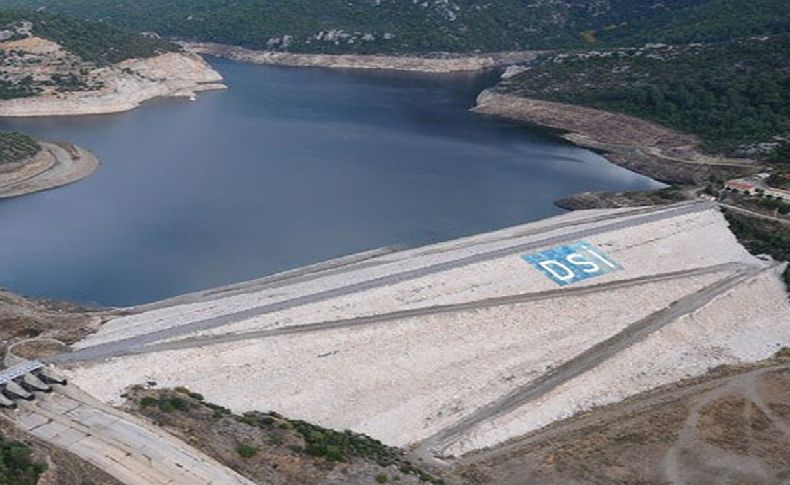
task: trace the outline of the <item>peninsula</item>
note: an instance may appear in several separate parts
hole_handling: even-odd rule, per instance
[[[87,151],[70,143],[39,142],[25,135],[17,133],[0,133],[0,199],[19,196],[50,189],[79,181],[94,172],[100,166],[97,158]]]

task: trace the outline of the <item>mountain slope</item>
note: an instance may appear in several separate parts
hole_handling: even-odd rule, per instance
[[[90,22],[62,16],[36,12],[8,10],[0,10],[0,41],[13,41],[31,37],[43,38],[61,45],[67,50],[77,55],[84,61],[102,65],[112,64],[131,58],[145,58],[166,52],[178,50],[177,46],[168,42],[125,31],[100,22]]]
[[[479,0],[428,0],[421,2],[402,0],[182,0],[7,0],[6,5],[41,8],[87,18],[104,20],[137,31],[153,30],[164,35],[187,39],[235,44],[257,49],[276,49],[300,52],[376,52],[485,51],[582,46],[593,42],[614,43],[641,43],[657,40],[714,40],[733,33],[748,35],[785,30],[790,26],[790,15],[782,0],[759,0],[746,4],[732,0],[563,0],[501,0],[494,2]]]
[[[496,91],[523,97],[580,105],[637,116],[683,132],[699,135],[707,151],[743,156],[755,156],[758,143],[767,143],[768,149],[775,148],[776,137],[787,137],[790,132],[790,34],[735,40],[719,43],[667,46],[658,45],[646,48],[581,51],[544,56],[528,66],[527,70],[502,82]]]

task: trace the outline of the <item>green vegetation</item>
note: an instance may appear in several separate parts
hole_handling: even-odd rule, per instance
[[[239,445],[236,449],[237,453],[243,458],[250,458],[258,453],[259,449],[256,447],[248,445]]]
[[[0,30],[13,28],[25,20],[33,23],[32,34],[55,42],[86,61],[101,65],[116,63],[131,58],[143,58],[178,49],[176,45],[169,42],[150,38],[122,30],[102,22],[88,21],[57,15],[36,12],[4,10],[0,10]]]
[[[402,452],[396,448],[385,445],[379,441],[366,435],[346,430],[342,432],[325,428],[300,420],[289,420],[281,417],[275,413],[261,416],[256,414],[259,426],[271,426],[270,422],[280,420],[280,429],[284,423],[287,429],[293,428],[304,440],[305,445],[300,451],[311,456],[322,457],[328,461],[335,462],[348,461],[352,458],[360,458],[374,462],[383,467],[397,465],[401,472],[418,476],[421,480],[432,483],[442,483],[442,481],[419,469],[403,458]]]
[[[293,51],[314,52],[408,52],[496,50],[577,47],[596,42],[611,45],[637,45],[654,41],[710,41],[740,35],[784,32],[790,27],[790,12],[784,0],[758,0],[751,2],[731,0],[613,0],[548,2],[535,0],[467,0],[416,2],[393,0],[368,1],[326,0],[167,0],[5,0],[8,6],[40,8],[96,20],[108,21],[134,31],[155,31],[168,36],[241,45],[253,48],[286,48]],[[318,36],[331,31],[341,35]]]
[[[140,407],[147,408],[158,407],[159,410],[166,413],[171,413],[175,411],[183,411],[187,409],[189,405],[188,401],[180,397],[174,396],[171,397],[155,398],[151,396],[146,396],[140,400]]]
[[[773,141],[774,137],[790,134],[790,35],[785,34],[766,38],[753,38],[713,44],[579,52],[547,56],[537,61],[532,69],[501,84],[499,90],[527,97],[576,104],[635,115],[681,131],[698,135],[703,141],[703,149],[735,155],[754,143]]]
[[[772,160],[779,163],[790,163],[790,143],[783,143],[775,149],[771,156]]]
[[[728,211],[726,215],[730,228],[741,243],[753,254],[767,254],[779,261],[790,261],[790,231],[779,223],[751,217]],[[785,282],[790,292],[790,265],[784,273]]]
[[[8,163],[18,162],[35,155],[42,149],[38,142],[29,136],[20,133],[12,132],[0,132],[0,165]]]
[[[395,466],[402,474],[411,474],[426,482],[439,484],[444,482],[409,462],[401,449],[384,444],[366,435],[349,431],[337,431],[299,420],[290,420],[275,412],[264,413],[254,412],[236,415],[226,408],[203,400],[203,396],[184,387],[158,391],[146,390],[140,385],[132,389],[132,395],[139,393],[135,399],[141,411],[159,423],[183,423],[184,418],[209,419],[201,423],[215,423],[223,429],[239,430],[238,425],[228,427],[228,418],[249,427],[258,432],[246,432],[239,436],[235,433],[234,437],[237,441],[235,452],[244,459],[254,456],[267,446],[281,446],[295,453],[321,460],[325,466],[336,463],[348,463],[358,459],[385,467]]]
[[[19,442],[7,440],[0,435],[0,485],[35,485],[41,475],[46,469],[46,465],[34,463],[31,458],[32,449]]]
[[[0,79],[0,100],[19,98],[29,97],[37,94],[38,90],[33,84],[31,77],[25,82],[17,83],[6,80]]]
[[[760,208],[778,212],[779,214],[784,215],[790,214],[790,204],[781,200],[768,198],[766,197],[764,198],[758,198],[755,202]]]
[[[640,12],[633,12],[631,17],[626,19],[627,25],[612,26],[595,33],[600,43],[612,45],[638,45],[647,42],[673,43],[677,44],[699,42],[715,42],[758,35],[766,35],[786,33],[790,28],[790,8],[785,0],[709,0],[701,2],[690,2],[686,8],[665,12],[660,11],[655,15],[632,16]]]

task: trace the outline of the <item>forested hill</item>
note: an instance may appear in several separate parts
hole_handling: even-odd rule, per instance
[[[649,42],[690,42],[720,40],[732,37],[781,32],[790,29],[790,9],[784,0],[522,0],[290,0],[4,0],[5,5],[43,9],[112,23],[136,31],[153,31],[178,38],[236,44],[251,48],[308,52],[378,52],[489,51],[540,48],[581,47],[592,45],[639,45]]]
[[[778,160],[790,160],[786,152],[770,153],[777,148],[787,150],[786,142],[790,136],[790,34],[737,39],[718,43],[675,45],[655,44],[649,47],[588,50],[545,55],[529,65],[526,71],[504,81],[497,86],[497,91],[524,97],[581,105],[638,116],[684,132],[699,135],[707,151],[739,156],[765,156]]]
[[[163,52],[176,50],[177,46],[169,42],[150,38],[139,34],[126,31],[102,22],[81,20],[76,18],[39,12],[1,9],[0,14],[0,40],[7,41],[33,36],[50,40],[62,46],[68,51],[78,56],[83,61],[99,65],[113,64],[127,59],[150,57]],[[5,52],[0,51],[0,55],[5,56]]]

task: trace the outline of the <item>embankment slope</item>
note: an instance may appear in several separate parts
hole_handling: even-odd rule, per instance
[[[69,375],[89,392],[109,402],[118,402],[127,386],[152,380],[164,386],[184,385],[235,411],[272,410],[329,427],[363,432],[394,446],[416,445],[421,456],[459,455],[518,436],[587,409],[617,401],[664,384],[699,375],[714,366],[763,360],[790,342],[789,307],[779,265],[753,258],[735,241],[718,209],[705,202],[664,207],[578,212],[514,228],[432,246],[387,254],[327,272],[257,287],[257,291],[157,307],[115,319],[54,361],[70,367]],[[522,259],[522,255],[584,240],[603,251],[624,269],[562,288]]]

